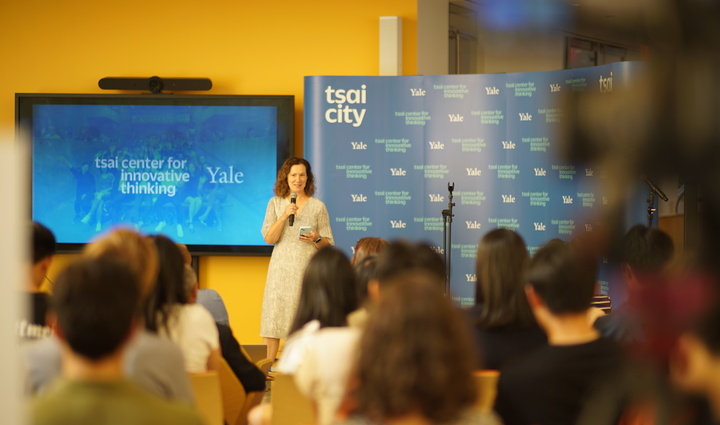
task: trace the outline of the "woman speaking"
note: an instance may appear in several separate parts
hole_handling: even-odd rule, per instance
[[[291,157],[281,166],[273,189],[276,196],[269,200],[262,229],[262,233],[266,243],[275,245],[271,256],[263,300],[261,326],[261,336],[267,347],[268,358],[274,359],[278,351],[280,338],[286,337],[297,308],[303,273],[308,261],[319,248],[333,244],[328,212],[323,202],[313,197],[315,190],[314,178],[309,162],[303,158]]]

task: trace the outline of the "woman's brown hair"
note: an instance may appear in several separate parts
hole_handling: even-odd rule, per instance
[[[355,266],[357,264],[364,258],[370,255],[377,254],[388,245],[388,242],[384,239],[377,237],[363,237],[357,241],[351,261],[351,265]]]
[[[314,176],[309,162],[303,158],[295,157],[291,157],[286,160],[281,167],[278,173],[274,188],[275,195],[281,197],[287,197],[291,193],[287,180],[292,166],[297,165],[304,165],[306,169],[307,179],[304,191],[307,196],[313,196],[316,189]]]
[[[479,241],[476,257],[476,304],[482,304],[481,312],[476,324],[483,329],[488,329],[508,326],[513,327],[525,327],[534,323],[534,319],[526,298],[524,289],[525,283],[525,273],[529,260],[524,240],[520,235],[509,229],[502,228],[490,231]]]
[[[467,325],[460,312],[441,292],[442,284],[431,274],[414,271],[392,278],[393,283],[384,290],[378,309],[371,315],[360,342],[360,356],[357,365],[355,387],[351,394],[356,407],[354,412],[378,423],[409,414],[420,414],[433,423],[445,423],[453,420],[472,406],[476,398],[476,387],[472,377],[474,362],[471,341]]]

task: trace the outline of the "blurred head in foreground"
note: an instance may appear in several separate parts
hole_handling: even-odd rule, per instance
[[[127,228],[115,228],[92,242],[86,245],[83,251],[83,256],[96,259],[111,259],[124,263],[136,277],[136,283],[140,286],[141,298],[146,299],[154,287],[158,272],[159,263],[157,251],[152,242],[134,230]]]
[[[125,263],[107,258],[89,258],[85,257],[71,264],[60,273],[54,285],[54,302],[58,323],[58,335],[71,351],[77,355],[92,362],[96,362],[119,353],[132,333],[133,324],[139,311],[140,291],[136,276]]]
[[[418,269],[395,276],[383,293],[378,309],[371,315],[361,341],[355,388],[351,393],[357,405],[355,413],[380,423],[390,419],[395,419],[410,415],[419,415],[432,423],[444,423],[455,419],[473,404],[476,394],[475,384],[471,373],[474,365],[473,352],[466,324],[456,307],[441,293],[443,279]]]

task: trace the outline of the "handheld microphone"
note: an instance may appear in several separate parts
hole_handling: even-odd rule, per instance
[[[290,196],[290,201],[293,205],[294,204],[296,203],[297,193],[293,192]],[[293,226],[294,222],[295,214],[291,214],[289,218],[289,226]]]

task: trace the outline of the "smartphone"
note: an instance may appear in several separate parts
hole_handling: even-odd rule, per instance
[[[299,230],[299,236],[300,236],[304,234],[308,234],[312,231],[312,227],[310,226],[301,226]]]

